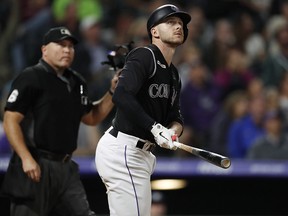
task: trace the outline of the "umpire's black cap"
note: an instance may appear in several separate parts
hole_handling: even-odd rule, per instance
[[[152,39],[152,36],[150,31],[152,27],[156,26],[157,25],[162,22],[165,18],[172,16],[176,16],[180,18],[182,20],[183,24],[184,36],[184,41],[183,41],[184,43],[188,35],[188,31],[187,24],[191,21],[191,17],[190,14],[187,13],[179,10],[179,8],[174,5],[170,4],[166,4],[159,7],[151,13],[151,14],[147,22],[147,29],[150,39]]]
[[[46,45],[51,42],[59,42],[59,41],[67,39],[72,41],[74,45],[78,43],[78,41],[71,33],[66,27],[54,27],[56,28],[51,28],[44,36],[43,41],[43,45]]]

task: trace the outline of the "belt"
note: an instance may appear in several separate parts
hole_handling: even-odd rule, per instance
[[[72,156],[71,154],[60,154],[51,152],[44,150],[37,149],[37,151],[40,157],[42,157],[49,160],[56,161],[64,163],[70,161],[70,160]]]
[[[146,150],[147,151],[151,151],[149,152],[153,151],[153,150],[155,146],[155,144],[151,143],[148,147],[144,145],[147,143],[139,140],[138,141],[136,145],[137,148]],[[110,134],[116,138],[117,138],[118,134],[119,131],[114,128],[112,128],[109,132]]]

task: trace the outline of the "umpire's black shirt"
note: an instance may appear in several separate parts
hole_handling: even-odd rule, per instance
[[[89,112],[91,108],[91,104],[87,96],[87,86],[84,79],[76,72],[68,69],[64,72],[63,76],[58,76],[51,66],[41,59],[38,64],[27,68],[12,82],[11,90],[8,97],[5,110],[21,112],[25,117],[32,116],[33,122],[34,139],[33,141],[37,148],[57,153],[71,154],[76,149],[79,125],[82,117],[85,113]]]

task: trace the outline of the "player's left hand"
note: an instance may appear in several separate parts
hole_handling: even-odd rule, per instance
[[[160,147],[169,149],[174,150],[178,149],[177,148],[173,143],[171,132],[165,127],[158,123],[157,124],[155,123],[152,127],[151,132],[154,136],[154,138],[156,142]],[[174,135],[174,132],[173,133]]]

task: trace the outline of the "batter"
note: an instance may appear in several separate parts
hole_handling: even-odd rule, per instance
[[[150,177],[154,170],[156,160],[152,152],[154,148],[158,146],[173,150],[178,149],[173,143],[172,136],[180,136],[183,130],[183,120],[180,112],[179,103],[179,96],[181,89],[181,84],[178,72],[172,63],[172,59],[177,47],[184,43],[188,34],[187,24],[191,19],[189,14],[179,10],[176,6],[169,4],[157,8],[150,16],[147,22],[147,30],[152,43],[147,46],[135,48],[128,55],[112,99],[114,103],[117,107],[117,111],[111,127],[107,130],[100,140],[97,147],[95,161],[98,172],[106,187],[107,191],[110,215],[127,216],[146,216],[150,215],[151,209],[151,190]]]

